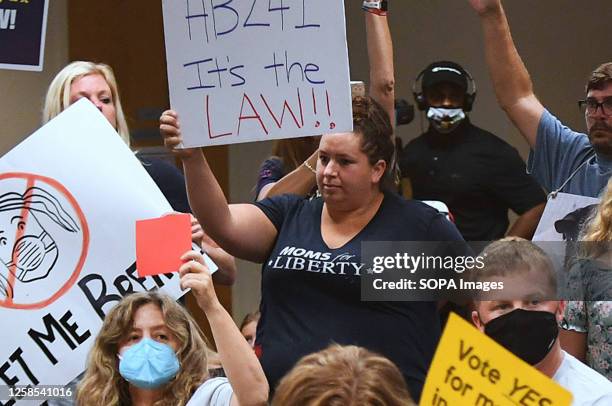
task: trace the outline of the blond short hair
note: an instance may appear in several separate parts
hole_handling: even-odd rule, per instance
[[[302,358],[296,365],[280,382],[272,402],[272,406],[348,406],[384,405],[391,406],[408,405],[415,406],[402,375],[397,367],[391,361],[384,357],[357,346],[342,346],[334,344],[326,349]]]
[[[43,123],[46,123],[70,106],[70,87],[75,80],[81,77],[94,74],[99,74],[103,76],[110,88],[116,113],[117,127],[117,131],[128,147],[130,143],[129,131],[123,110],[121,104],[116,80],[112,68],[105,64],[86,61],[76,61],[67,65],[55,76],[48,89],[45,98],[43,110]]]

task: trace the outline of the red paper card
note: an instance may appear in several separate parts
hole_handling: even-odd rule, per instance
[[[136,263],[138,275],[141,277],[173,272],[177,272],[183,262],[179,259],[182,255],[191,249],[191,220],[189,214],[181,213],[175,213],[156,218],[136,221]]]

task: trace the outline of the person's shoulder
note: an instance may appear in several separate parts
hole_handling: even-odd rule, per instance
[[[142,155],[136,152],[136,156],[145,168],[150,168],[154,170],[165,170],[178,171],[178,169],[174,163],[170,162],[168,158],[161,158],[159,157]]]
[[[272,221],[279,230],[285,219],[301,218],[300,219],[308,218],[319,211],[322,204],[322,198],[307,198],[293,194],[283,194],[268,198],[252,203],[266,214]]]
[[[189,400],[186,406],[206,405],[217,406],[224,406],[229,405],[233,394],[233,390],[229,381],[226,377],[217,377],[208,379],[202,384],[197,389]]]
[[[423,133],[411,139],[404,145],[403,150],[404,151],[408,151],[414,148],[418,148],[423,146],[426,142],[426,133]]]
[[[277,177],[280,175],[284,174],[284,167],[283,162],[280,158],[275,156],[271,156],[262,162],[259,169],[259,178]]]
[[[427,204],[419,200],[411,199],[407,199],[397,193],[389,192],[385,194],[385,202],[390,209],[394,211],[401,212],[404,218],[411,220],[418,220],[421,222],[428,224],[436,218],[443,215],[439,211]]]
[[[285,193],[287,194],[276,195],[262,200],[258,203],[262,203],[268,201],[273,202],[278,205],[282,205],[288,207],[310,207],[315,206],[319,203],[321,203],[321,197],[305,197],[300,195],[289,193]]]
[[[269,157],[263,161],[262,166],[262,167],[266,166],[270,166],[281,167],[282,169],[283,163],[283,162],[281,158],[276,156],[271,156]]]
[[[480,145],[486,146],[490,148],[494,148],[515,149],[511,145],[500,137],[493,133],[487,130],[470,123],[470,128],[468,132],[469,136],[476,139]]]
[[[419,200],[408,200],[398,194],[392,193],[385,193],[385,201],[387,217],[391,219],[395,227],[401,228],[411,235],[405,240],[414,240],[417,238],[422,241],[463,241],[462,237],[455,225],[448,220],[445,215],[433,207]]]
[[[544,109],[538,127],[538,134],[559,133],[565,138],[569,138],[580,144],[590,145],[588,137],[583,133],[575,131],[566,125],[550,111],[548,109]]]
[[[554,380],[574,394],[574,401],[578,404],[587,404],[586,401],[596,402],[603,400],[612,400],[612,383],[608,379],[563,350],[562,352],[564,358],[561,365],[553,377]],[[590,404],[600,404],[598,403],[587,403]]]

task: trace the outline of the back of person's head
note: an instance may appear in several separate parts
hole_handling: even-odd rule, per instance
[[[257,325],[261,317],[260,311],[256,311],[247,314],[244,318],[239,327],[240,331],[251,347],[254,347],[255,343]]]
[[[289,173],[301,165],[306,159],[310,157],[318,147],[319,137],[314,136],[310,137],[303,137],[277,140],[274,144],[272,154],[283,161],[283,169],[285,173]]]
[[[247,325],[253,322],[257,323],[260,319],[262,314],[258,311],[254,311],[256,312],[247,313],[243,319],[240,325],[239,329],[241,330]]]
[[[483,280],[494,281],[498,279],[505,279],[504,290],[493,294],[500,295],[513,294],[521,291],[511,290],[508,282],[514,282],[514,285],[535,288],[539,288],[549,301],[555,296],[557,283],[555,268],[550,258],[543,249],[530,241],[519,237],[507,237],[493,242],[486,246],[479,255],[482,259],[482,269],[474,269],[471,276],[472,280],[485,281]],[[520,297],[503,297],[507,299],[516,300]]]
[[[111,67],[105,64],[86,61],[75,61],[64,67],[55,77],[48,88],[43,109],[43,123],[46,123],[62,112],[70,106],[70,91],[72,83],[78,78],[89,75],[98,74],[104,77],[111,90],[114,105],[116,114],[117,126],[116,130],[127,145],[130,145],[129,131],[123,110],[121,104],[116,80]]]
[[[591,74],[588,81],[585,89],[587,94],[591,90],[601,90],[605,88],[608,84],[612,84],[612,62],[607,62],[597,67]]]
[[[176,338],[179,344],[176,354],[180,364],[180,369],[176,376],[165,388],[160,405],[184,405],[189,399],[194,391],[207,377],[207,348],[203,334],[189,313],[169,296],[158,292],[132,293],[125,297],[107,314],[89,355],[86,372],[77,392],[77,401],[80,406],[90,406],[131,404],[128,383],[119,373],[119,345],[131,332],[136,311],[143,305],[154,304],[160,308],[166,326]]]
[[[374,405],[383,406],[406,405],[415,405],[411,398],[402,375],[398,369],[391,361],[384,357],[357,346],[348,346],[332,345],[326,349],[302,358],[296,365],[280,382],[272,402],[272,406],[359,406]]]
[[[367,155],[369,163],[373,165],[382,160],[386,161],[387,169],[380,183],[381,190],[390,190],[394,188],[393,170],[395,148],[393,138],[393,128],[388,114],[380,104],[370,97],[366,96],[364,97],[358,96],[352,99],[353,117],[353,132],[361,134],[362,138],[361,151]]]

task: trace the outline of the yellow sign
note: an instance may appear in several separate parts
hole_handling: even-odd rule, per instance
[[[508,351],[457,315],[451,314],[433,359],[421,397],[420,406],[566,406],[571,404],[572,394],[543,374]]]

